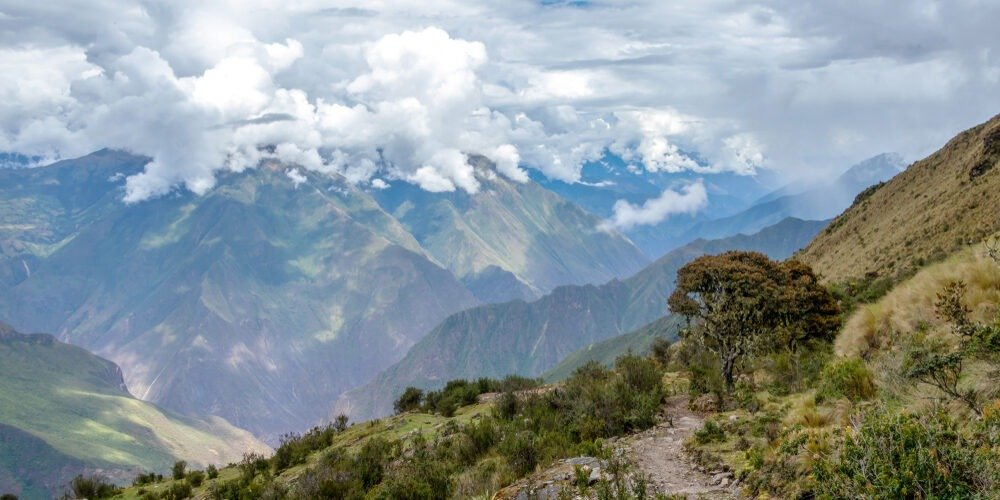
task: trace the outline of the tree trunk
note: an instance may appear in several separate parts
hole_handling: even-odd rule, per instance
[[[734,384],[735,358],[731,356],[722,356],[721,363],[722,374],[725,384],[726,391],[731,392],[733,388]]]

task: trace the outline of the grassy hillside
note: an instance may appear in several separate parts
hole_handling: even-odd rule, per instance
[[[848,357],[867,356],[869,352],[885,351],[897,346],[902,339],[894,337],[898,332],[914,332],[920,330],[937,334],[947,331],[948,327],[935,312],[934,304],[948,283],[962,280],[967,286],[965,305],[970,308],[972,319],[976,321],[990,321],[994,316],[1000,303],[1000,267],[984,253],[982,245],[975,245],[950,257],[942,262],[931,265],[921,271],[912,278],[895,287],[876,303],[863,306],[853,313],[837,340],[836,347],[837,354]]]
[[[579,372],[561,385],[515,391],[516,383],[505,392],[481,393],[483,387],[501,388],[507,381],[487,380],[449,385],[444,394],[424,395],[413,410],[384,419],[343,427],[333,425],[288,438],[270,458],[250,456],[234,466],[220,470],[217,478],[158,481],[125,490],[120,497],[129,499],[161,494],[179,490],[198,498],[280,498],[303,499],[328,498],[489,498],[500,489],[564,457],[587,455],[609,461],[613,450],[609,440],[653,426],[666,395],[661,365],[647,358],[630,357],[619,361],[611,371],[595,366]],[[460,404],[451,417],[439,414],[444,401],[456,401]],[[604,487],[625,478],[624,469],[601,479]]]
[[[870,189],[859,195],[853,205],[831,223],[798,257],[823,274],[828,281],[836,283],[873,276],[884,277],[905,276],[929,262],[935,261],[1000,229],[1000,218],[996,215],[1000,202],[1000,140],[1000,115],[985,123],[961,133],[932,155],[916,163],[883,185]]]
[[[1000,428],[1000,396],[997,373],[1000,362],[1000,263],[987,256],[983,244],[975,244],[923,269],[896,286],[877,301],[857,307],[847,319],[832,346],[832,357],[823,348],[796,358],[800,372],[790,369],[788,352],[759,356],[752,364],[743,385],[727,397],[727,404],[687,446],[705,467],[731,470],[742,482],[744,495],[775,498],[864,496],[871,498],[901,498],[915,495],[930,498],[994,498],[1000,490],[1000,443],[995,439]],[[957,303],[968,311],[970,323],[962,330],[943,312],[942,299],[954,281],[967,285]],[[963,344],[962,334],[976,340]]]
[[[664,315],[667,297],[672,289],[677,269],[697,256],[734,249],[758,250],[779,258],[786,257],[806,244],[825,223],[789,219],[757,234],[710,241],[700,240],[669,253],[632,277],[622,281],[615,280],[600,286],[565,286],[534,302],[515,301],[472,308],[453,315],[446,319],[410,350],[402,360],[380,374],[371,382],[347,393],[339,399],[333,413],[347,413],[357,419],[371,418],[391,412],[393,400],[409,385],[430,389],[455,378],[500,377],[510,374],[537,377],[579,348],[632,331]]]
[[[247,432],[236,428],[219,418],[195,418],[183,417],[132,397],[125,388],[120,369],[114,364],[77,347],[62,343],[45,334],[23,335],[0,323],[0,458],[0,490],[19,492],[24,498],[43,497],[57,491],[76,473],[101,469],[112,475],[123,475],[132,470],[167,471],[174,461],[183,459],[197,465],[223,464],[239,459],[245,450],[267,451],[267,447]]]

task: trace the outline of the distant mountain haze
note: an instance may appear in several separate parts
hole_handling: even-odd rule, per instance
[[[787,217],[794,217],[805,220],[825,220],[834,217],[850,205],[856,195],[869,186],[893,177],[905,167],[901,157],[893,153],[884,153],[860,162],[829,181],[795,182],[774,189],[781,181],[773,172],[763,169],[752,176],[726,172],[717,173],[679,172],[652,172],[628,167],[620,158],[608,154],[601,163],[591,163],[583,166],[581,183],[571,184],[534,175],[540,184],[604,218],[613,217],[615,203],[622,202],[638,205],[660,196],[665,189],[674,189],[688,182],[703,182],[708,195],[707,204],[697,212],[672,214],[652,225],[637,225],[623,230],[649,257],[656,258],[673,249],[700,238],[716,239],[738,234],[752,234]]]
[[[392,204],[393,185],[377,198],[336,175],[328,176],[272,162],[244,172],[220,174],[217,186],[200,196],[184,191],[128,206],[122,202],[122,177],[140,171],[148,159],[107,150],[44,167],[0,171],[0,293],[0,317],[25,330],[54,332],[61,339],[93,350],[121,365],[129,388],[139,397],[189,415],[218,415],[273,442],[282,431],[307,428],[325,419],[331,403],[343,391],[367,382],[450,314],[487,301],[539,295],[561,284],[603,281],[633,272],[647,262],[640,251],[618,233],[597,230],[600,219],[534,184],[519,184],[497,178],[486,163],[477,164],[483,188],[476,194],[417,196]]]

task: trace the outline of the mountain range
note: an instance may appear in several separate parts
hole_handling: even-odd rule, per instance
[[[597,230],[600,219],[532,184],[522,185],[503,180],[480,163],[483,188],[478,194],[419,198],[394,204],[392,190],[377,198],[337,176],[322,175],[271,162],[245,172],[222,174],[215,188],[200,196],[183,191],[131,206],[121,202],[123,178],[141,171],[147,158],[109,150],[35,169],[0,169],[0,317],[23,330],[53,332],[59,339],[85,347],[121,365],[128,388],[139,397],[184,414],[219,416],[273,442],[281,431],[307,428],[325,419],[331,403],[342,392],[363,383],[400,358],[418,340],[448,315],[488,300],[535,296],[561,283],[599,282],[636,271],[646,262],[640,251],[620,234]]]
[[[666,314],[666,299],[672,290],[677,270],[686,263],[701,255],[736,249],[761,251],[775,258],[784,258],[806,245],[825,225],[825,221],[806,221],[790,218],[753,235],[740,235],[718,240],[699,240],[670,252],[628,279],[611,281],[602,285],[564,286],[533,302],[519,300],[476,307],[450,316],[416,344],[403,359],[377,376],[373,381],[344,394],[336,404],[332,414],[345,413],[356,419],[372,418],[391,413],[393,400],[408,386],[430,389],[456,378],[498,377],[513,374],[535,377],[541,375],[571,353],[589,344],[632,331]]]

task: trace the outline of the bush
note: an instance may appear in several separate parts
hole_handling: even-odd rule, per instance
[[[841,398],[846,398],[854,402],[871,399],[876,395],[877,389],[873,375],[862,360],[855,358],[850,359],[836,359],[828,364],[821,373],[817,396],[821,400],[833,400]]]
[[[218,471],[217,467],[213,464],[209,464],[206,470],[206,474],[208,479],[216,479],[218,476]]]
[[[144,474],[139,474],[132,482],[133,486],[142,486],[147,484],[151,484],[162,480],[162,475],[151,472]]]
[[[96,475],[87,477],[79,475],[72,480],[70,485],[75,498],[98,499],[114,497],[121,490],[105,478]]]
[[[724,442],[726,438],[725,430],[715,421],[710,419],[705,421],[703,427],[694,433],[695,439],[699,444],[706,444],[714,442]]]
[[[167,490],[163,492],[161,498],[164,500],[183,500],[191,497],[193,490],[191,484],[184,482],[173,482]]]
[[[176,461],[172,467],[172,478],[175,480],[180,480],[184,479],[186,472],[187,463],[184,461]]]
[[[348,428],[348,424],[349,420],[348,416],[344,414],[339,414],[335,419],[333,425],[333,429],[337,432],[343,432]]]
[[[187,474],[187,481],[192,487],[196,488],[201,486],[205,478],[205,473],[200,471],[192,471]]]
[[[356,471],[363,485],[366,489],[371,488],[382,481],[384,472],[385,465],[391,453],[392,444],[380,437],[376,437],[366,441],[359,451],[355,461]]]
[[[511,420],[518,413],[518,398],[513,392],[503,392],[497,399],[494,405],[494,412],[497,417],[503,420]]]
[[[964,435],[948,415],[940,412],[919,415],[904,413],[891,413],[881,408],[866,415],[858,428],[845,436],[840,444],[839,453],[818,460],[814,466],[819,496],[826,498],[862,497],[881,499],[906,498],[962,498],[985,497],[993,493],[991,478],[983,476],[984,471],[995,471],[1000,462],[997,451],[984,445],[981,437]]]
[[[529,431],[523,431],[510,434],[501,442],[499,451],[505,458],[508,464],[515,474],[522,476],[526,475],[534,470],[538,463],[539,459],[539,452],[535,434]]]
[[[399,398],[394,403],[394,409],[396,414],[402,413],[418,409],[419,408],[424,395],[423,391],[414,387],[407,387]]]

